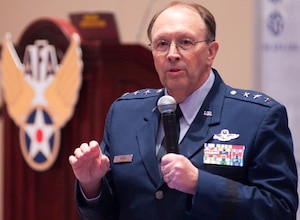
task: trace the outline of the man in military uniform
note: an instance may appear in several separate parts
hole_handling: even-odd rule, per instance
[[[69,160],[76,178],[76,202],[80,215],[84,219],[160,220],[179,219],[295,219],[298,204],[297,183],[297,174],[293,150],[293,144],[288,124],[286,110],[284,106],[262,93],[231,88],[225,84],[216,70],[211,67],[218,50],[218,43],[215,39],[215,23],[213,15],[201,5],[176,2],[171,4],[153,17],[148,29],[148,34],[157,72],[164,89],[145,89],[124,95],[113,103],[108,114],[103,139],[100,146],[96,141],[84,143],[74,151]],[[160,113],[157,108],[157,101],[166,94],[172,96],[179,105],[183,115],[179,120],[180,124],[179,153],[166,153],[161,160],[161,164],[158,169],[156,156],[161,146],[164,134]]]

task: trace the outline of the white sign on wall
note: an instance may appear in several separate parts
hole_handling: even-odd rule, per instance
[[[297,163],[298,174],[300,170],[300,12],[300,0],[262,0],[258,1],[260,9],[260,17],[257,21],[258,34],[257,37],[258,46],[257,57],[257,62],[259,65],[258,72],[260,80],[258,88],[286,106],[289,119],[289,126],[291,130],[294,142],[294,150]],[[300,219],[299,213],[297,219]],[[300,188],[298,184],[298,189]]]

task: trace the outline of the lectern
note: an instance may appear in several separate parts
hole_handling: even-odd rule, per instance
[[[58,158],[50,169],[43,172],[34,171],[27,165],[22,157],[19,144],[19,129],[9,117],[5,104],[3,109],[4,127],[4,165],[4,219],[25,220],[54,220],[79,219],[74,204],[73,188],[75,179],[68,161],[68,157],[80,143],[93,139],[101,141],[106,114],[111,103],[125,92],[132,91],[142,88],[160,88],[161,86],[154,67],[151,52],[146,48],[140,45],[125,45],[120,43],[117,28],[112,14],[90,13],[71,14],[71,22],[53,18],[42,18],[34,21],[26,27],[20,39],[15,46],[21,61],[23,59],[25,47],[38,39],[45,39],[56,48],[59,63],[69,44],[71,34],[75,32],[81,36],[81,44],[84,68],[83,69],[83,79],[79,98],[72,119],[61,129],[61,144]]]

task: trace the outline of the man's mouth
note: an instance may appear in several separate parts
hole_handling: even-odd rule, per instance
[[[170,69],[170,72],[176,72],[180,71],[180,69]]]

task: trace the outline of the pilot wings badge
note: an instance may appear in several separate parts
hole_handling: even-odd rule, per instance
[[[34,45],[26,45],[23,61],[22,64],[11,41],[9,33],[7,34],[4,41],[2,49],[2,80],[4,101],[6,102],[9,115],[20,129],[19,136],[22,155],[29,166],[36,171],[44,171],[50,168],[54,163],[58,155],[60,143],[60,130],[72,116],[77,102],[82,81],[82,68],[83,64],[81,58],[80,39],[78,35],[74,34],[71,39],[70,44],[60,64],[58,64],[55,47],[49,44],[47,40],[36,40]]]
[[[214,134],[213,139],[215,139],[221,141],[229,141],[235,139],[239,137],[239,134],[233,134],[228,131],[230,130],[224,129],[218,134]]]

